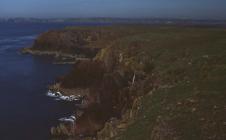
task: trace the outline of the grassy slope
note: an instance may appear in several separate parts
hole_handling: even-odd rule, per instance
[[[143,103],[136,121],[121,135],[121,139],[130,140],[143,140],[147,139],[158,140],[180,139],[184,140],[217,139],[221,140],[226,139],[226,29],[196,28],[157,27],[159,28],[148,29],[146,33],[128,36],[115,41],[114,46],[116,46],[124,52],[128,59],[135,60],[146,57],[146,60],[150,61],[154,66],[153,74],[157,75],[161,88],[157,89],[151,94],[146,95],[143,99]],[[134,49],[130,46],[135,46]]]
[[[161,85],[158,89],[144,96],[140,110],[135,122],[123,133],[120,135],[120,139],[127,140],[143,140],[147,139],[156,140],[169,140],[173,139],[188,140],[200,140],[215,139],[222,140],[226,139],[226,29],[209,28],[173,27],[159,27],[137,26],[130,26],[126,27],[123,26],[119,27],[98,27],[92,28],[84,27],[66,28],[69,30],[104,30],[100,40],[90,43],[91,47],[112,47],[115,54],[113,56],[119,58],[121,53],[123,57],[123,62],[119,64],[122,70],[128,65],[132,71],[145,72],[145,76],[149,78],[155,77],[157,85]],[[143,95],[146,87],[142,87],[142,82],[137,82],[138,92],[135,93]],[[113,58],[109,54],[109,57],[103,57],[108,64]],[[102,51],[107,51],[107,48]]]

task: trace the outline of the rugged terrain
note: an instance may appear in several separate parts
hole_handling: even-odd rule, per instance
[[[182,27],[133,25],[133,26],[80,27],[69,27],[63,30],[51,31],[45,33],[38,37],[31,48],[26,48],[22,51],[34,54],[45,54],[65,57],[72,56],[75,58],[89,58],[84,60],[77,60],[75,65],[71,72],[57,79],[57,84],[50,86],[50,89],[60,91],[67,95],[80,95],[84,96],[84,100],[82,104],[78,106],[80,112],[76,121],[75,125],[67,124],[61,124],[51,129],[51,133],[55,136],[81,139],[80,138],[86,136],[84,139],[92,139],[93,136],[99,139],[108,139],[143,140],[147,139],[156,140],[205,140],[209,139],[220,140],[226,139],[226,40],[226,29],[220,28]]]

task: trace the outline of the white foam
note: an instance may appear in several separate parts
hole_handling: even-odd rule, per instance
[[[67,96],[63,96],[59,97],[61,100],[67,100],[71,99]]]
[[[60,97],[63,95],[59,92],[56,92],[56,93],[49,90],[47,93],[47,96],[52,97],[56,97],[54,98]]]
[[[69,117],[72,118],[74,120],[76,120],[76,117],[72,115]]]
[[[76,117],[72,115],[68,117],[64,117],[57,120],[64,122],[69,122],[74,123],[76,121]]]
[[[55,92],[49,90],[46,95],[53,98],[57,98],[55,100],[71,101],[76,101],[80,100],[81,96],[80,95],[78,96],[73,95],[67,96],[62,95],[59,91]]]

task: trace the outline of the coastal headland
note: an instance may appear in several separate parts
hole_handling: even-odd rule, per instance
[[[52,127],[50,131],[54,138],[95,139],[102,140],[115,139],[138,140],[152,139],[153,140],[167,140],[171,139],[176,140],[207,139],[226,139],[226,96],[225,92],[226,74],[226,28],[194,27],[159,26],[139,25],[115,25],[113,26],[79,27],[69,27],[59,30],[54,30],[43,33],[36,39],[31,47],[22,49],[22,52],[37,55],[49,55],[60,59],[62,63],[70,63],[74,65],[70,73],[64,75],[60,75],[55,84],[49,86],[49,90],[53,92],[58,92],[67,100],[72,100],[66,96],[76,99],[81,97],[81,103],[77,104],[77,112],[66,122],[62,122],[57,126]]]

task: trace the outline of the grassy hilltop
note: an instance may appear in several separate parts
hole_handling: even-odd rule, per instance
[[[153,68],[151,74],[155,75],[159,82],[159,87],[155,90],[144,96],[138,115],[133,124],[122,134],[121,139],[136,140],[140,139],[163,140],[177,139],[184,140],[208,140],[206,139],[222,140],[226,138],[226,30],[224,29],[190,28],[163,27],[154,29],[144,34],[132,36],[121,40],[117,46],[119,46],[123,49],[128,50],[132,46],[128,45],[133,42],[139,42],[139,45],[127,53],[133,53],[132,57],[148,57],[148,60],[152,62]]]
[[[101,139],[144,140],[206,140],[210,139],[217,140],[221,140],[226,139],[226,29],[220,28],[177,27],[163,26],[111,26],[109,27],[70,27],[61,32],[75,33],[65,42],[75,42],[64,51],[73,53],[77,51],[76,45],[81,47],[78,40],[82,38],[83,47],[91,49],[98,48],[91,62],[81,62],[67,75],[60,78],[61,88],[73,89],[78,88],[90,89],[90,97],[94,96],[100,100],[96,103],[106,107],[104,111],[108,110],[106,115],[93,113],[88,120],[92,120],[96,125],[96,117],[105,119],[105,125],[98,128],[97,138]],[[46,46],[48,40],[39,45],[41,36],[32,49],[42,50],[42,47],[51,51],[53,45]],[[59,45],[54,51],[63,52],[64,48],[63,45]],[[112,117],[119,118],[113,124],[108,121]],[[100,108],[91,108],[90,110],[97,110]],[[62,44],[66,39],[62,39]],[[88,114],[91,112],[86,112],[83,114]],[[91,123],[86,126],[90,127]],[[100,99],[96,96],[101,96]]]

